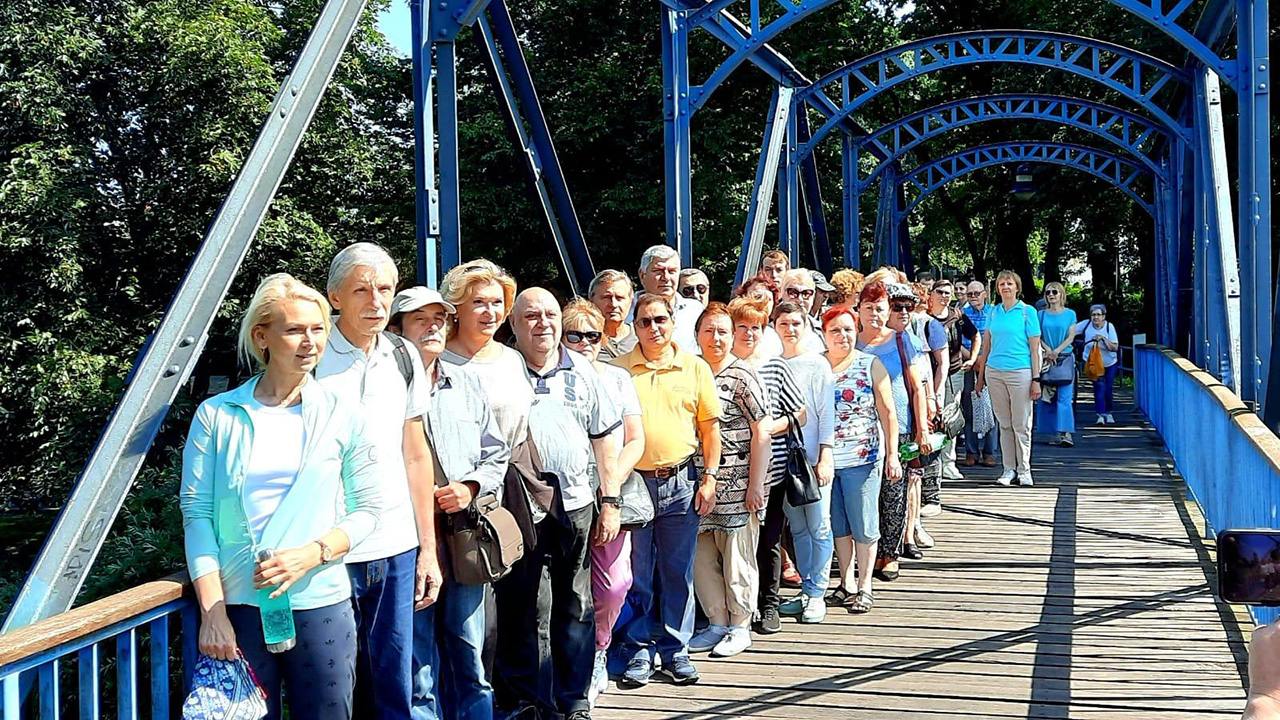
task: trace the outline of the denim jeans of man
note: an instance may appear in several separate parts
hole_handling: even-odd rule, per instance
[[[646,473],[642,473],[655,505],[655,520],[645,527],[631,532],[633,583],[627,601],[633,611],[633,616],[619,627],[614,637],[615,655],[625,663],[636,657],[645,656],[652,662],[656,654],[666,661],[688,656],[688,643],[693,633],[694,618],[693,571],[699,523],[694,504],[696,481],[693,467],[671,478],[657,479]]]
[[[595,648],[594,602],[591,591],[590,542],[596,513],[593,505],[543,519],[537,526],[537,543],[495,587],[498,612],[498,643],[494,675],[495,701],[500,714],[535,706],[548,717],[589,710],[588,689],[592,677]],[[539,642],[539,624],[548,624],[549,648]],[[549,603],[539,602],[540,591],[549,583]]]
[[[974,371],[965,371],[964,376],[964,390],[961,398],[962,410],[965,420],[965,443],[967,456],[977,456],[979,452],[983,456],[995,456],[999,438],[998,430],[994,428],[980,439],[973,431],[973,417],[972,394],[975,386],[976,378]]]
[[[490,720],[494,717],[492,688],[486,677],[482,659],[486,621],[484,585],[463,585],[447,578],[436,604],[415,613],[413,656],[414,660],[413,701],[412,715],[414,720]]]
[[[834,542],[830,522],[832,483],[820,487],[820,500],[796,508],[785,501],[783,507],[793,538],[796,565],[801,578],[801,590],[806,596],[820,598],[824,596],[829,585]],[[782,487],[774,489],[782,494]]]
[[[352,587],[352,601],[357,629],[358,649],[354,703],[354,717],[376,720],[408,720],[411,716],[412,646],[413,632],[413,600],[417,548],[384,559],[346,564]]]

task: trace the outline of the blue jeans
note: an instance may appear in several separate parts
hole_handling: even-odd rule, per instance
[[[485,608],[485,585],[462,585],[451,579],[447,579],[436,604],[414,614],[413,666],[414,670],[412,715],[414,720],[436,720],[441,717],[456,720],[493,720],[493,690],[486,677],[482,661],[486,619]]]
[[[999,438],[998,427],[991,430],[984,437],[980,438],[973,431],[973,418],[972,395],[975,385],[975,375],[973,371],[966,371],[964,375],[964,388],[961,400],[963,414],[966,422],[965,429],[965,441],[966,451],[968,456],[976,457],[979,453],[984,456],[995,457]]]
[[[264,644],[260,610],[251,605],[228,605],[227,612],[239,647],[259,683],[267,693],[268,720],[278,720],[282,717],[281,688],[286,693],[290,717],[294,720],[338,720],[352,717],[352,691],[355,678],[356,642],[351,602],[344,601],[317,609],[293,611],[297,645],[284,653],[272,654]]]
[[[688,655],[688,643],[693,634],[694,618],[693,567],[700,519],[694,508],[696,481],[692,464],[687,473],[659,480],[646,473],[642,473],[655,505],[655,519],[647,527],[632,531],[632,559],[633,581],[627,602],[633,609],[633,616],[617,628],[614,640],[618,656],[626,661],[643,656],[652,661],[655,653],[667,662]]]
[[[831,563],[834,547],[830,516],[832,486],[829,484],[820,488],[820,500],[797,508],[785,502],[783,508],[792,533],[797,569],[802,578],[801,591],[809,597],[821,597],[825,595],[830,579]],[[782,488],[774,488],[780,492]]]
[[[352,584],[352,601],[357,629],[358,653],[356,668],[355,717],[376,720],[411,720],[413,604],[417,548],[393,556],[373,561],[350,563],[346,565]]]
[[[1102,415],[1113,413],[1114,408],[1114,389],[1115,377],[1120,367],[1119,362],[1105,368],[1105,375],[1094,382],[1095,409],[1097,414]]]

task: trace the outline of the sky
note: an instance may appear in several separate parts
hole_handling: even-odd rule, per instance
[[[411,54],[411,35],[410,14],[407,0],[392,0],[391,8],[378,18],[378,27],[396,49],[406,56]]]

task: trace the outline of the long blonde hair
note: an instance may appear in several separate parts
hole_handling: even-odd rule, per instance
[[[252,336],[255,328],[269,324],[280,303],[291,300],[313,301],[321,311],[326,337],[331,330],[330,323],[331,307],[324,295],[287,273],[277,273],[265,277],[258,286],[241,320],[238,337],[238,353],[245,365],[253,365],[259,370],[265,370],[269,358],[263,349],[256,347]]]
[[[1046,283],[1043,289],[1045,294],[1046,305],[1050,304],[1048,293],[1049,289],[1056,289],[1058,292],[1058,297],[1060,300],[1060,308],[1066,308],[1066,292],[1064,286],[1059,282],[1052,282]]]
[[[513,277],[502,268],[487,259],[476,259],[454,267],[447,272],[441,281],[439,290],[444,299],[459,308],[472,296],[478,286],[497,283],[502,288],[504,305],[502,318],[499,322],[504,322],[512,311],[517,290],[517,285]],[[451,338],[457,331],[457,314],[449,315],[451,321],[446,326],[446,335]]]

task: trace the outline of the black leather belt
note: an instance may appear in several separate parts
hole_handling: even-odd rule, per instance
[[[692,456],[675,465],[656,468],[650,471],[641,471],[642,473],[658,479],[668,479],[677,475],[688,467],[692,460]]]

